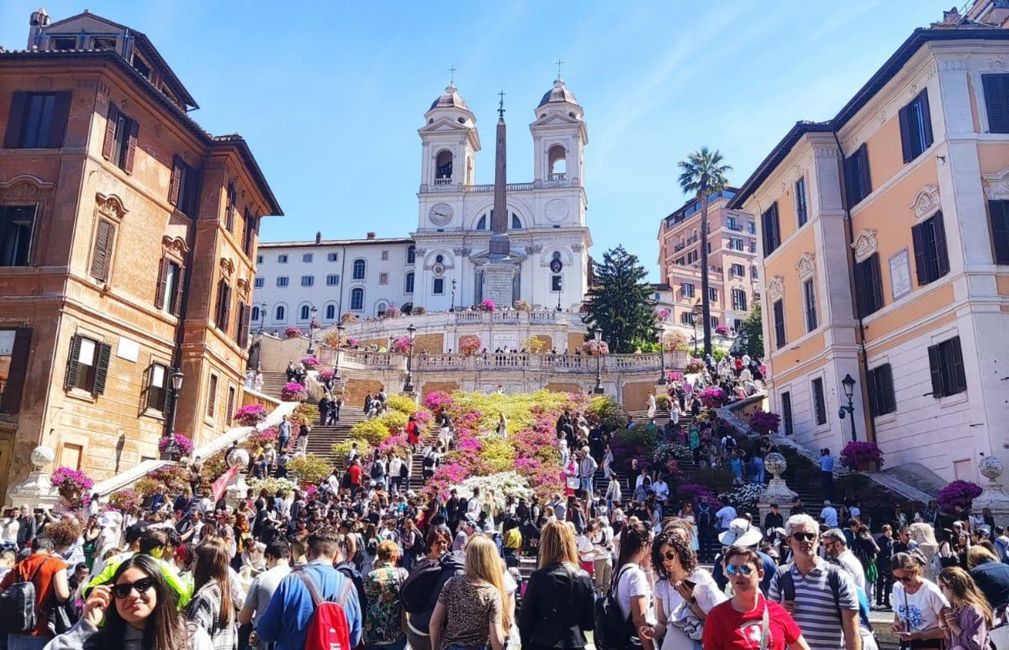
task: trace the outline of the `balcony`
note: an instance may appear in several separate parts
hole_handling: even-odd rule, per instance
[[[452,185],[452,178],[436,178],[434,181],[434,185],[439,186]]]
[[[741,224],[735,223],[728,223],[725,227],[729,230],[737,232],[742,232],[743,228]]]
[[[558,173],[551,173],[547,176],[549,181],[563,181],[567,180],[567,176],[565,172]]]
[[[674,252],[677,252],[682,250],[685,248],[686,244],[681,242],[681,243],[675,245],[674,248]]]

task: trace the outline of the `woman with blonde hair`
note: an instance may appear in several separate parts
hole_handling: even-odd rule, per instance
[[[186,609],[186,618],[209,635],[215,648],[228,648],[237,646],[237,635],[235,611],[229,581],[229,557],[226,542],[220,537],[208,535],[195,549],[195,565],[193,571],[194,595]]]
[[[890,561],[894,580],[891,598],[894,612],[894,621],[891,627],[898,634],[902,647],[927,648],[942,648],[945,632],[940,626],[940,615],[944,607],[948,607],[949,603],[936,584],[923,577],[923,568],[927,562],[921,552],[916,549],[908,553],[896,553]]]
[[[998,557],[986,548],[979,545],[974,545],[967,551],[967,567],[972,579],[987,601],[990,607],[997,610],[1009,603],[1009,566],[1000,561]]]
[[[958,567],[949,567],[941,571],[938,577],[938,583],[943,594],[950,601],[951,607],[943,610],[943,619],[948,632],[947,647],[951,650],[986,650],[989,646],[989,634],[994,618],[992,610],[984,596],[979,590],[968,573]]]
[[[495,543],[484,535],[478,534],[469,539],[465,549],[465,571],[463,575],[454,577],[446,582],[440,594],[430,621],[429,629],[432,648],[480,648],[488,645],[494,650],[503,650],[506,640],[505,631],[511,627],[511,613],[506,605],[509,598],[504,585],[502,564]]]

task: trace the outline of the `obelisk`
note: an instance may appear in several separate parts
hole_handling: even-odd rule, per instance
[[[483,269],[483,297],[492,299],[497,307],[511,307],[516,298],[513,294],[513,281],[517,268],[510,256],[510,242],[508,233],[509,215],[507,204],[506,141],[506,125],[504,119],[503,96],[504,92],[500,93],[499,118],[496,130],[496,146],[494,200],[491,221],[491,235],[488,252],[488,260]]]

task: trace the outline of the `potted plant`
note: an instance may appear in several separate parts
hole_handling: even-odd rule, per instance
[[[609,350],[607,342],[603,341],[596,341],[595,339],[591,339],[584,342],[581,349],[583,354],[591,356],[604,356],[609,354]]]
[[[465,335],[460,337],[459,342],[459,351],[466,356],[471,356],[482,350],[482,342],[479,336],[475,335]]]
[[[728,335],[729,331],[729,327],[723,324],[719,324],[715,329],[715,333],[719,335],[724,336]]]
[[[858,441],[850,441],[842,451],[840,456],[840,460],[843,466],[849,469],[863,471],[867,471],[882,466],[884,462],[882,454],[879,448],[875,443]]]
[[[301,336],[302,334],[301,330],[297,327],[293,326],[290,326],[285,329],[285,336],[288,338],[296,338]]]
[[[402,336],[395,339],[394,340],[391,347],[391,351],[398,354],[408,354],[411,347],[411,338],[408,336]]]
[[[193,449],[193,442],[187,437],[177,432],[167,436],[163,436],[159,441],[159,449],[164,459],[177,461],[181,458],[190,454]]]
[[[701,390],[698,396],[702,404],[707,408],[718,408],[724,405],[727,399],[727,394],[722,388],[712,386]]]
[[[307,392],[304,385],[297,382],[287,382],[281,391],[281,400],[289,402],[307,400]]]
[[[318,359],[314,356],[309,355],[301,359],[301,363],[305,368],[310,370],[318,367],[320,363]]]
[[[971,507],[973,499],[980,495],[983,491],[981,487],[972,482],[961,480],[954,480],[939,491],[936,498],[937,503],[943,512],[950,513],[956,513],[961,512]]]
[[[254,426],[265,420],[267,416],[266,408],[259,404],[250,404],[244,406],[237,410],[232,419],[242,426]]]
[[[478,304],[478,309],[482,311],[491,312],[495,311],[496,305],[494,301],[489,298],[485,298]]]
[[[400,310],[394,305],[390,304],[386,309],[384,313],[384,318],[394,318],[400,316],[401,314]]]
[[[749,418],[749,424],[751,429],[755,432],[761,435],[777,432],[779,428],[781,419],[779,415],[775,413],[765,412],[761,410],[757,410],[752,413]]]
[[[94,485],[94,481],[81,471],[64,466],[60,466],[54,472],[51,479],[53,485],[69,507],[76,509],[82,506],[85,500],[85,495],[90,496],[89,492]]]

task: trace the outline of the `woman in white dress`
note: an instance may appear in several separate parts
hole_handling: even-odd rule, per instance
[[[650,420],[654,418],[656,413],[657,405],[656,400],[654,394],[649,394],[648,398],[647,417]]]
[[[679,401],[675,395],[670,398],[669,415],[670,419],[674,425],[678,425],[680,418],[681,413],[680,408]]]
[[[607,443],[602,463],[602,467],[604,474],[604,478],[609,479],[613,474],[612,464],[614,461],[614,457],[610,445]]]

